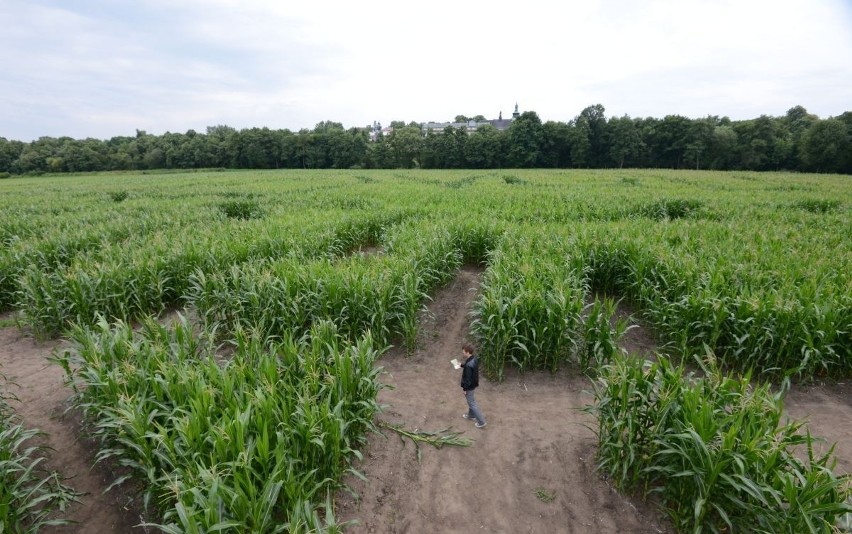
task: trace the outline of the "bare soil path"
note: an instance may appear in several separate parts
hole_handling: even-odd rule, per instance
[[[835,445],[835,457],[837,461],[834,471],[839,474],[843,473],[848,474],[852,473],[852,384],[848,381],[821,385],[795,386],[788,392],[784,400],[784,410],[786,415],[795,420],[804,420],[813,435],[825,439],[815,449],[819,452],[825,452],[831,445]]]
[[[49,447],[47,467],[60,473],[69,480],[65,482],[83,495],[80,499],[82,503],[73,505],[67,518],[73,520],[76,524],[58,527],[46,527],[40,531],[46,533],[103,534],[131,532],[133,526],[141,522],[138,513],[138,499],[134,502],[132,495],[118,489],[102,494],[115,478],[103,465],[93,466],[97,444],[81,436],[79,420],[71,413],[65,413],[70,392],[63,384],[64,372],[59,366],[47,361],[53,350],[62,344],[57,341],[38,343],[15,328],[0,328],[0,370],[12,384],[8,389],[19,398],[11,405],[29,428],[37,428],[46,433],[40,444]]]

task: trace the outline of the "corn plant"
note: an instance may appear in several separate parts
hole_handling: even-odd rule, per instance
[[[74,404],[82,410],[94,434],[103,443],[97,461],[113,458],[145,485],[145,503],[155,502],[163,517],[150,523],[167,532],[203,532],[226,529],[244,531],[281,532],[298,531],[316,525],[327,493],[335,488],[370,427],[377,407],[378,371],[373,364],[377,353],[369,333],[354,343],[344,342],[332,322],[317,322],[303,339],[267,340],[240,330],[235,333],[235,353],[229,361],[218,361],[210,336],[196,336],[184,318],[168,329],[148,319],[138,334],[121,322],[112,325],[102,319],[94,330],[77,326],[73,332],[76,347],[58,356],[74,392]]]
[[[580,371],[592,377],[596,374],[597,370],[610,363],[615,357],[623,352],[618,346],[618,342],[625,333],[635,325],[629,325],[626,318],[613,318],[618,304],[612,299],[607,297],[602,300],[596,299],[593,303],[586,306],[587,314],[582,326],[582,341],[577,351],[577,360]]]
[[[812,199],[805,199],[794,203],[792,207],[799,208],[812,213],[822,214],[830,212],[837,209],[841,206],[841,202],[838,200]]]
[[[482,286],[473,314],[472,329],[479,340],[485,371],[501,380],[505,366],[511,364],[523,370],[546,369],[554,371],[569,359],[577,343],[577,330],[586,290],[582,278],[572,267],[558,241],[550,242],[540,236],[530,238],[506,236],[498,249],[492,252],[488,269],[483,277]],[[537,250],[540,255],[532,255],[531,250]]]
[[[68,520],[61,518],[68,505],[78,501],[79,494],[65,484],[61,476],[45,467],[45,449],[33,443],[42,433],[37,430],[26,429],[22,421],[16,416],[7,402],[12,398],[6,391],[4,383],[0,390],[0,532],[35,533],[45,526],[69,524]],[[5,383],[5,378],[0,374],[0,379]]]
[[[127,250],[125,245],[105,248],[92,263],[81,257],[63,270],[46,271],[35,265],[25,267],[20,277],[17,301],[23,312],[23,322],[31,327],[39,337],[55,337],[72,324],[93,324],[97,313],[127,321],[149,314],[156,314],[179,305],[190,287],[190,275],[195,272],[215,273],[232,265],[285,257],[295,258],[338,257],[359,244],[359,240],[374,242],[388,221],[396,220],[403,215],[392,213],[366,217],[360,220],[342,218],[337,225],[321,222],[300,231],[292,229],[299,219],[287,219],[282,228],[267,224],[264,233],[247,244],[244,235],[249,230],[239,227],[226,236],[209,233],[193,235],[155,236],[137,250]]]
[[[838,519],[851,511],[849,477],[834,475],[833,448],[821,456],[814,455],[812,435],[802,432],[802,422],[782,422],[782,396],[771,392],[768,385],[750,386],[750,377],[724,377],[710,357],[705,361],[703,378],[684,374],[684,367],[673,367],[665,357],[653,363],[617,356],[610,365],[603,367],[596,382],[595,403],[589,410],[598,417],[598,466],[619,488],[657,494],[679,531],[724,532],[747,525],[760,532],[830,532]],[[802,460],[794,452],[804,449],[808,459]]]
[[[216,327],[222,332],[230,332],[239,327],[248,328],[268,336],[283,336],[288,332],[305,333],[317,320],[332,320],[343,335],[353,340],[368,329],[379,343],[388,343],[393,335],[401,335],[406,346],[411,350],[415,341],[417,313],[428,291],[447,282],[461,265],[462,253],[454,245],[455,241],[450,233],[427,223],[419,222],[401,226],[388,233],[385,242],[386,254],[370,257],[355,255],[336,260],[322,259],[311,262],[287,259],[267,264],[241,266],[210,275],[197,271],[191,277],[187,301],[194,306],[207,324]]]
[[[393,425],[385,423],[379,423],[380,427],[396,432],[399,436],[402,443],[405,445],[405,437],[409,438],[415,446],[415,450],[417,461],[420,462],[422,457],[422,452],[420,448],[420,443],[426,443],[431,445],[437,449],[447,446],[468,447],[472,445],[473,440],[461,436],[462,432],[453,431],[449,428],[436,431],[415,430],[406,430],[402,425]]]
[[[237,219],[246,219],[261,218],[263,215],[263,210],[257,200],[250,198],[244,198],[242,199],[230,199],[223,201],[218,204],[218,209],[227,217]]]
[[[0,308],[5,309],[15,305],[19,278],[29,267],[45,272],[61,271],[83,256],[96,262],[112,253],[116,244],[125,244],[129,239],[138,240],[143,237],[172,228],[184,229],[200,223],[200,216],[197,212],[176,211],[152,212],[146,207],[119,212],[107,210],[97,212],[87,218],[74,218],[73,223],[55,219],[52,225],[42,225],[41,233],[24,238],[29,233],[18,227],[8,230],[15,233],[9,239],[5,250],[0,251]]]
[[[848,283],[847,277],[828,265],[840,260],[813,257],[806,273],[798,273],[796,268],[787,268],[785,272],[766,264],[774,259],[776,266],[786,261],[780,248],[754,251],[741,246],[742,236],[715,222],[685,222],[666,226],[658,240],[653,242],[641,237],[648,230],[634,225],[620,225],[618,238],[613,238],[610,229],[596,230],[583,237],[589,285],[596,290],[621,294],[641,308],[646,319],[684,352],[699,350],[705,344],[711,346],[725,366],[777,376],[845,375],[849,372],[852,324],[852,298],[841,289]],[[821,245],[829,256],[839,245],[834,238],[799,244],[803,248],[817,249]],[[756,242],[768,242],[773,237],[765,227],[751,227]],[[704,234],[705,239],[698,243],[694,236]],[[649,245],[645,248],[638,246],[643,240]]]

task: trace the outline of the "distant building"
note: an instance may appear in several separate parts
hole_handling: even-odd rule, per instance
[[[369,133],[370,141],[376,141],[379,135],[385,136],[385,137],[391,134],[394,128],[390,127],[386,127],[382,128],[380,123],[374,123],[374,124]]]
[[[516,102],[513,114],[511,119],[503,119],[501,111],[497,119],[483,121],[451,122],[427,122],[421,123],[421,129],[425,135],[434,134],[442,134],[446,128],[451,126],[455,129],[465,128],[469,135],[476,131],[478,127],[485,125],[492,125],[499,131],[503,131],[509,128],[514,120],[521,116],[518,110],[518,105]]]
[[[498,119],[479,121],[470,120],[466,122],[423,122],[419,124],[423,135],[436,134],[442,134],[448,126],[457,129],[464,128],[468,134],[472,134],[480,127],[486,125],[490,125],[494,127],[499,131],[507,130],[511,125],[514,120],[520,117],[517,101],[511,119],[502,119],[502,111],[498,114]],[[370,140],[375,141],[379,135],[386,136],[390,135],[393,131],[393,127],[388,127],[382,128],[380,123],[374,122],[370,132]]]

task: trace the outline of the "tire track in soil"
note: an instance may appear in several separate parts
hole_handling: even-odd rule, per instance
[[[57,471],[67,478],[66,484],[83,493],[78,504],[72,504],[64,518],[72,520],[77,524],[62,526],[51,526],[41,529],[40,533],[101,534],[143,532],[143,528],[132,528],[142,522],[139,513],[139,500],[131,489],[122,487],[103,493],[116,477],[104,464],[93,465],[98,442],[82,437],[80,422],[74,412],[66,412],[70,390],[63,385],[64,370],[47,360],[54,349],[62,347],[62,341],[39,343],[14,328],[0,328],[0,371],[10,383],[7,389],[19,399],[10,403],[27,428],[36,428],[46,433],[37,443],[48,447],[46,469]]]
[[[510,370],[502,384],[482,379],[476,396],[489,424],[481,431],[460,416],[467,408],[459,383],[461,377],[448,360],[461,357],[461,345],[469,340],[470,312],[483,270],[469,266],[462,269],[455,280],[436,293],[420,323],[417,349],[411,357],[397,347],[385,354],[379,364],[384,367],[383,382],[395,388],[380,391],[379,401],[389,407],[377,417],[380,421],[433,431],[451,427],[475,441],[470,448],[421,446],[422,456],[419,464],[410,440],[404,443],[391,431],[369,437],[362,461],[354,466],[368,478],[366,483],[351,475],[346,481],[360,498],[341,490],[336,497],[337,521],[359,520],[349,531],[357,533],[468,532],[472,530],[503,533],[647,533],[670,532],[670,528],[650,505],[621,496],[595,473],[594,462],[596,439],[590,428],[595,420],[580,410],[592,401],[587,378],[566,372],[518,374]],[[545,503],[535,495],[539,488],[555,495],[553,500]]]

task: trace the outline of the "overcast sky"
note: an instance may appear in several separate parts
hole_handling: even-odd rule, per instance
[[[604,104],[607,116],[659,117],[674,113],[693,118],[719,114],[736,120],[783,114],[796,104],[823,118],[852,110],[852,0],[526,0],[519,2],[466,0],[417,2],[394,0],[0,0],[0,137],[28,141],[44,135],[107,138],[143,130],[157,135],[222,124],[235,127],[312,128],[318,121],[333,120],[347,127],[392,121],[445,121],[459,114],[509,117],[516,101],[522,111],[535,110],[542,120],[570,121],[587,105]]]

